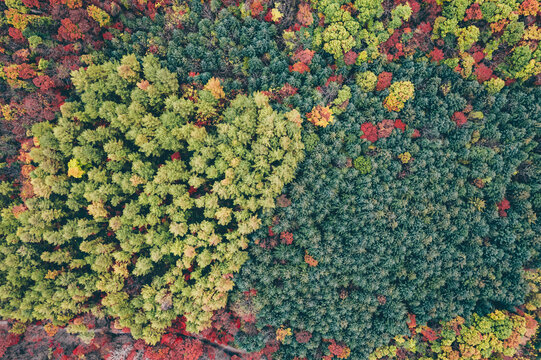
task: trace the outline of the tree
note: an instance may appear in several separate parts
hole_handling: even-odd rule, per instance
[[[247,235],[259,228],[261,221],[257,214],[260,209],[273,209],[275,199],[284,185],[292,180],[297,164],[303,155],[300,128],[283,114],[272,110],[267,97],[260,93],[218,103],[216,80],[204,90],[187,89],[179,93],[178,77],[162,67],[154,56],[146,56],[142,63],[133,55],[123,57],[120,63],[109,62],[75,71],[72,80],[77,92],[76,100],[64,104],[57,124],[42,122],[33,127],[33,134],[40,144],[30,151],[36,168],[30,176],[35,196],[25,201],[24,211],[2,217],[2,253],[0,273],[3,279],[0,315],[22,320],[51,319],[56,324],[62,324],[77,315],[86,312],[118,318],[120,326],[130,328],[134,336],[155,344],[163,331],[177,316],[186,315],[188,331],[201,330],[209,326],[213,311],[226,306],[227,292],[233,288],[232,276],[246,259]],[[205,127],[194,125],[210,113],[214,114],[212,123]],[[19,230],[12,231],[14,221]],[[20,248],[27,250],[17,256]]]
[[[351,84],[352,97],[346,111],[336,116],[333,124],[321,129],[306,122],[307,154],[294,181],[285,187],[282,196],[292,201],[289,206],[277,208],[263,218],[263,226],[253,234],[249,249],[250,257],[236,277],[237,290],[232,300],[241,301],[242,293],[255,289],[256,295],[250,298],[256,312],[257,328],[291,328],[292,333],[307,331],[312,335],[308,342],[287,336],[275,356],[315,358],[316,354],[331,355],[323,339],[333,339],[351,350],[351,358],[364,358],[379,345],[386,345],[395,335],[408,333],[405,320],[414,313],[419,324],[462,316],[468,319],[474,311],[486,313],[498,306],[515,306],[522,303],[527,287],[521,276],[523,266],[536,256],[538,245],[533,239],[537,224],[528,221],[534,203],[530,200],[536,187],[534,178],[519,180],[516,172],[529,164],[537,146],[534,124],[540,115],[535,99],[539,96],[539,89],[513,87],[491,96],[477,81],[464,81],[445,66],[430,66],[426,63],[406,62],[399,67],[385,66],[384,70],[392,70],[393,77],[415,88],[415,97],[405,102],[400,121],[382,105],[387,91],[367,91]],[[290,232],[295,240],[290,244],[283,244],[278,237],[281,232]],[[244,335],[257,343],[264,330],[256,338],[253,331]],[[505,206],[506,218],[501,215],[503,197],[510,202]],[[425,335],[434,340],[433,333],[426,329]],[[253,344],[243,339],[248,349]]]

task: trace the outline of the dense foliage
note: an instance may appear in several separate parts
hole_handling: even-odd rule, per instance
[[[539,0],[46,0],[4,0],[0,2],[0,315],[2,319],[0,353],[8,357],[39,356],[46,358],[167,359],[322,360],[341,359],[433,359],[538,358],[537,322],[541,319],[539,294],[541,183],[540,155],[541,7]],[[68,334],[78,334],[79,340],[68,340]]]
[[[521,349],[535,334],[539,326],[535,319],[539,317],[539,299],[541,295],[539,291],[539,285],[541,281],[539,270],[533,271],[529,270],[524,273],[530,287],[530,291],[523,309],[516,309],[516,313],[497,310],[484,316],[474,314],[468,321],[461,317],[457,317],[447,322],[442,322],[433,328],[423,325],[417,325],[415,316],[411,316],[408,322],[409,336],[398,336],[394,338],[391,345],[380,347],[369,356],[369,360],[384,359],[393,359],[406,357],[416,359],[432,359],[499,358],[505,356],[517,359],[525,359],[530,355],[536,354],[535,343]]]
[[[537,330],[537,322],[530,316],[522,316],[498,310],[483,317],[476,314],[467,322],[460,316],[451,321],[442,323],[440,328],[436,331],[426,326],[411,327],[412,335],[408,340],[400,336],[394,338],[394,345],[385,346],[378,349],[368,358],[372,360],[385,358],[392,359],[408,354],[412,358],[427,358],[432,359],[443,358],[450,359],[473,358],[490,358],[497,354],[510,357],[516,355],[519,345],[528,341]]]
[[[121,38],[112,40],[113,49],[109,56],[118,57],[127,52],[135,52],[143,55],[150,50],[163,60],[163,65],[172,71],[177,72],[182,82],[198,81],[204,83],[214,76],[224,78],[224,89],[233,90],[257,91],[282,86],[289,73],[287,56],[279,51],[276,40],[277,30],[275,26],[249,17],[241,18],[237,12],[223,10],[215,13],[205,14],[201,2],[193,1],[187,14],[182,15],[182,28],[170,28],[170,19],[162,16],[151,22],[149,18],[138,18],[131,20],[127,25],[134,29],[132,35],[126,34]]]
[[[160,66],[153,56],[146,57],[141,65],[134,56],[125,56],[120,64],[92,65],[73,74],[73,81],[81,99],[61,106],[62,116],[54,126],[45,121],[33,127],[35,148],[29,153],[36,166],[29,177],[35,195],[13,209],[4,210],[5,221],[10,223],[5,232],[6,242],[2,250],[2,315],[22,320],[49,319],[64,322],[82,312],[92,311],[118,317],[120,325],[131,328],[133,335],[156,343],[161,332],[178,316],[186,314],[189,330],[202,329],[207,326],[213,311],[225,306],[228,292],[233,286],[232,276],[246,259],[247,235],[260,226],[257,210],[274,208],[274,198],[292,178],[297,163],[303,155],[299,126],[271,109],[265,95],[239,96],[230,102],[225,100],[219,81],[211,82],[202,90],[189,89],[180,93],[176,76]],[[199,127],[193,123],[210,119],[213,126]]]
[[[315,357],[321,339],[345,340],[357,358],[405,330],[408,313],[416,315],[419,322],[469,315],[475,310],[485,312],[497,304],[509,306],[522,304],[526,287],[519,271],[540,246],[535,233],[531,186],[520,177],[528,171],[538,172],[538,162],[534,170],[521,165],[537,145],[534,139],[540,111],[535,99],[541,95],[538,89],[509,89],[495,96],[489,95],[475,82],[463,81],[445,68],[407,62],[393,70],[393,79],[411,81],[415,87],[415,98],[407,102],[399,115],[381,105],[388,91],[363,93],[356,85],[351,85],[353,96],[347,109],[333,125],[316,131],[307,130],[305,137],[317,139],[310,147],[293,183],[287,186],[282,196],[291,202],[288,207],[279,207],[266,217],[270,228],[258,231],[250,251],[250,259],[239,273],[239,291],[257,290],[254,300],[259,326],[269,324],[312,333],[311,341],[304,343],[289,337],[282,347],[286,359],[292,356]],[[280,234],[290,233],[293,241],[285,242]],[[510,204],[504,212],[500,210],[504,201]],[[463,116],[465,123],[452,120]]]
[[[337,61],[351,64],[378,58],[382,53],[390,60],[414,55],[427,57],[437,62],[442,61],[466,78],[476,79],[481,83],[490,80],[487,86],[491,86],[494,80],[509,79],[529,80],[533,75],[539,80],[541,69],[541,53],[538,46],[541,35],[538,21],[539,3],[535,0],[486,1],[470,0],[434,0],[418,2],[414,0],[387,2],[380,0],[358,0],[350,2],[345,0],[315,0],[310,3],[318,12],[320,23],[313,26],[313,48],[320,48],[333,55]]]
[[[102,50],[105,43],[111,39],[110,27],[120,27],[118,20],[120,13],[129,6],[127,2],[123,5],[116,1],[103,2],[81,1],[4,1],[0,3],[0,96],[0,177],[14,177],[19,169],[14,162],[18,151],[18,141],[24,141],[32,124],[36,122],[53,120],[60,106],[73,88],[70,79],[70,72],[83,66],[86,55]]]

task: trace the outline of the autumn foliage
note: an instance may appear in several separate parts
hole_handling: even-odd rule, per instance
[[[539,0],[289,0],[4,0],[0,6],[0,357],[11,359],[117,359],[241,360],[534,359],[539,358],[540,279],[540,165],[541,5]]]

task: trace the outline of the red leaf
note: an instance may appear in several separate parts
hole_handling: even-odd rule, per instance
[[[8,33],[14,40],[19,41],[23,41],[24,39],[24,38],[21,31],[18,29],[11,27],[8,29]]]
[[[41,91],[45,92],[50,89],[54,87],[54,82],[49,76],[45,75],[41,75],[33,79],[33,82],[35,86],[39,87]]]
[[[466,15],[464,19],[464,21],[473,20],[481,20],[483,17],[479,3],[475,3],[466,10]]]
[[[492,77],[493,73],[492,69],[483,64],[479,64],[476,68],[474,73],[476,76],[479,83],[483,83],[483,82],[488,80]]]
[[[475,62],[478,63],[484,58],[484,53],[481,51],[477,51],[471,56],[473,57]]]
[[[35,76],[36,74],[35,70],[28,64],[24,63],[18,66],[18,72],[19,72],[18,76],[22,79],[29,79]]]
[[[434,341],[438,339],[439,338],[435,331],[432,329],[427,327],[422,330],[421,329],[421,333],[427,341]]]
[[[373,124],[369,122],[366,122],[361,125],[361,130],[364,134],[360,138],[366,139],[371,142],[373,142],[377,141],[378,137],[378,132],[377,127]]]
[[[463,125],[467,122],[467,119],[464,113],[462,112],[455,112],[452,117],[452,119],[456,124],[459,127]]]
[[[260,0],[254,0],[251,4],[250,6],[251,12],[252,17],[257,17],[260,13],[264,11],[264,9],[262,5]]]
[[[415,329],[417,325],[416,322],[416,316],[413,314],[408,314],[409,320],[406,322],[408,327],[409,328],[412,335],[413,335],[416,333]]]
[[[311,25],[313,22],[313,18],[311,10],[310,5],[306,3],[301,3],[299,6],[299,10],[297,14],[297,21],[302,25],[306,27]]]
[[[408,0],[408,2],[412,10],[412,16],[415,16],[420,10],[420,5],[417,1],[413,0]]]
[[[305,64],[301,62],[298,62],[292,66],[290,66],[290,71],[293,72],[297,72],[302,73],[311,71],[310,70],[310,68]]]
[[[384,71],[378,75],[378,82],[376,86],[376,90],[379,91],[383,90],[390,86],[392,79],[392,73]]]
[[[505,210],[506,210],[510,209],[510,202],[506,199],[504,198],[501,202],[497,203],[497,206],[500,217],[507,217],[507,214]]]
[[[304,49],[306,50],[297,51],[293,57],[292,56],[293,60],[304,63],[304,64],[309,65],[315,53],[316,52],[308,49]]]
[[[510,202],[506,199],[504,198],[502,201],[497,204],[498,209],[501,210],[508,210],[510,207]]]
[[[396,119],[394,123],[394,127],[400,129],[404,132],[406,128],[406,124],[401,121],[400,119]]]
[[[344,56],[344,61],[346,65],[351,65],[355,64],[358,54],[357,53],[353,51],[348,51]]]
[[[434,61],[438,62],[444,59],[444,56],[443,51],[437,48],[434,48],[429,54],[429,55],[433,62]]]
[[[284,244],[289,245],[293,243],[293,234],[288,232],[283,232],[280,234],[280,238]]]
[[[264,18],[265,21],[267,22],[271,22],[272,20],[272,15],[271,10],[270,8]]]

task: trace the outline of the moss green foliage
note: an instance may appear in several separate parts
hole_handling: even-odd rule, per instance
[[[510,23],[506,28],[502,36],[502,40],[506,43],[512,46],[521,40],[524,34],[525,27],[523,22],[520,22],[516,20]]]
[[[369,158],[365,156],[358,156],[354,161],[353,166],[362,174],[367,174],[371,172],[372,167],[370,158]]]
[[[344,86],[338,91],[337,96],[333,101],[332,104],[334,105],[332,109],[332,114],[337,115],[341,114],[344,110],[344,105],[348,106],[347,105],[351,97],[351,91],[350,87],[346,85],[347,86]]]
[[[476,26],[472,25],[470,26],[459,29],[455,33],[459,39],[457,39],[458,51],[463,52],[470,49],[473,44],[478,40],[480,34],[479,30]]]
[[[313,335],[308,342],[300,342],[294,337],[282,344],[276,356],[286,359],[296,357],[315,358],[317,353],[330,354],[323,338],[345,343],[351,350],[351,359],[363,359],[377,347],[388,343],[394,336],[407,333],[406,320],[414,313],[419,324],[462,316],[468,319],[474,311],[483,314],[499,306],[515,306],[523,303],[527,287],[521,276],[521,269],[539,249],[537,223],[530,221],[537,210],[533,197],[539,185],[532,175],[539,167],[529,159],[536,156],[535,125],[541,117],[536,99],[540,96],[539,89],[507,88],[491,96],[476,82],[463,80],[445,66],[431,67],[425,63],[405,62],[399,67],[385,67],[397,81],[409,81],[415,86],[415,98],[407,101],[399,116],[406,125],[405,132],[397,128],[388,131],[381,125],[398,116],[382,107],[387,91],[367,93],[351,85],[352,98],[346,112],[340,115],[332,126],[317,129],[319,143],[311,145],[294,181],[285,187],[283,196],[291,201],[291,206],[275,209],[264,220],[274,234],[291,233],[294,240],[288,245],[275,240],[264,227],[252,235],[250,258],[242,268],[237,281],[239,293],[255,289],[258,294],[250,298],[257,313],[257,326],[261,328],[266,324],[292,329],[293,334],[306,331]],[[347,165],[348,161],[362,156],[370,160],[373,169],[367,174]],[[367,122],[375,124],[379,139],[373,142],[360,138],[362,125]],[[507,321],[493,323],[500,340],[509,337],[515,325]],[[482,113],[485,117],[464,115],[465,123],[458,124],[456,112],[468,111]],[[246,334],[238,343],[251,349],[258,340]],[[502,214],[498,207],[504,197],[512,205]],[[466,330],[462,335],[464,344],[469,340]]]
[[[528,282],[530,286],[530,291],[526,299],[525,308],[529,311],[535,313],[538,318],[541,313],[541,269],[536,269],[534,270],[529,270],[525,271],[524,277]]]
[[[374,21],[383,15],[384,11],[381,1],[363,0],[355,0],[354,5],[359,10],[358,19],[361,24],[366,25],[364,24],[373,25]]]
[[[493,78],[486,81],[485,85],[488,92],[492,94],[498,93],[501,89],[502,90],[505,85],[505,83],[502,79],[498,78]]]
[[[341,59],[343,55],[355,47],[361,47],[373,58],[377,57],[378,53],[377,46],[388,38],[389,34],[384,30],[383,23],[378,20],[383,14],[383,8],[380,1],[372,1],[358,0],[354,2],[353,7],[357,9],[356,16],[353,16],[351,12],[342,8],[350,1],[342,0],[319,0],[311,2],[313,7],[325,17],[325,28],[317,27],[314,31],[314,39],[313,44],[316,48],[321,46],[325,51],[333,55],[335,59]],[[404,12],[402,8],[410,7],[406,5],[399,5],[393,16],[393,23],[396,27],[400,26],[402,19],[406,19],[409,16]]]
[[[389,28],[394,29],[398,28],[402,25],[404,21],[408,21],[412,13],[412,11],[411,7],[407,4],[403,4],[395,7],[391,12],[391,19],[388,25]]]
[[[384,103],[385,108],[391,111],[398,111],[402,110],[406,101],[414,97],[415,90],[414,86],[411,82],[407,81],[399,81],[391,83],[389,90],[389,95],[385,98]]]
[[[59,324],[86,312],[118,318],[120,326],[130,328],[133,335],[153,343],[158,341],[163,330],[178,316],[185,315],[189,331],[200,330],[208,326],[213,311],[225,306],[228,292],[233,286],[232,277],[246,259],[247,235],[261,226],[258,210],[270,210],[284,185],[292,180],[297,164],[303,155],[299,126],[271,108],[265,95],[257,93],[249,97],[241,95],[230,101],[220,102],[207,90],[180,90],[176,75],[161,67],[155,56],[147,56],[141,64],[134,55],[124,57],[120,63],[110,62],[74,72],[72,79],[77,91],[76,99],[62,106],[62,115],[55,125],[44,121],[32,129],[40,145],[30,152],[37,167],[30,177],[36,196],[24,202],[27,208],[15,218],[9,209],[3,210],[0,264],[1,287],[0,312],[2,316],[21,320],[52,319]],[[194,125],[202,116],[206,119],[209,113],[213,114],[213,123],[206,127]]]
[[[340,58],[347,52],[353,48],[355,44],[355,39],[351,33],[355,33],[358,27],[356,22],[349,20],[344,20],[344,25],[337,23],[332,24],[327,28],[326,28],[322,35],[323,44],[323,49],[334,56],[336,58]],[[352,27],[351,32],[350,32],[346,26]]]
[[[303,136],[303,142],[307,151],[312,151],[320,140],[317,134],[313,133],[305,133],[305,136]]]
[[[369,71],[364,71],[366,72],[360,72],[356,73],[355,78],[355,82],[359,87],[362,91],[369,92],[374,90],[376,86],[377,82],[377,77],[373,72]]]

